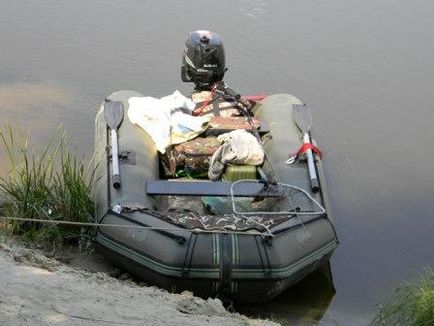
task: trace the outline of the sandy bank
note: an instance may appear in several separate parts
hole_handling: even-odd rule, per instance
[[[37,251],[24,248],[16,245],[10,246],[0,243],[0,325],[164,325],[277,325],[268,321],[252,320],[238,314],[231,314],[224,309],[219,300],[197,298],[188,293],[178,294],[171,294],[154,287],[143,287],[115,279],[104,273],[92,273],[84,270],[71,268],[55,260],[46,257]]]

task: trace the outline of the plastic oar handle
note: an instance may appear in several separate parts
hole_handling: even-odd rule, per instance
[[[312,152],[311,148],[306,151],[308,166],[311,183],[311,189],[313,193],[317,193],[319,190],[319,183],[317,177],[314,161]],[[306,132],[303,136],[303,142],[306,143],[310,143],[310,139],[308,134]]]
[[[112,181],[113,187],[117,189],[121,186],[119,168],[118,151],[117,134],[117,130],[121,124],[123,119],[124,114],[124,110],[122,102],[118,101],[112,101],[106,98],[104,105],[104,112],[105,118],[107,125],[111,131],[112,160],[112,169],[113,167]]]
[[[113,187],[117,189],[120,188],[121,184],[119,168],[118,152],[117,133],[116,129],[111,129],[111,133],[112,153],[112,162],[113,170],[112,181]]]
[[[113,187],[117,189],[120,188],[121,185],[120,176],[119,174],[115,175],[117,174],[113,175],[112,179]]]

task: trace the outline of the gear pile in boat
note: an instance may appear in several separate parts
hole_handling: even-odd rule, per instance
[[[261,167],[265,159],[260,132],[264,134],[268,133],[266,126],[253,116],[251,109],[254,103],[238,95],[222,82],[216,82],[210,91],[202,91],[194,93],[191,99],[184,96],[178,91],[160,99],[149,97],[133,97],[128,100],[129,104],[128,117],[132,123],[141,127],[150,135],[158,150],[162,168],[161,179],[180,181],[186,180],[205,181],[223,181],[233,186],[231,195],[218,197],[205,195],[200,198],[192,198],[188,196],[165,196],[158,210],[164,219],[189,229],[226,230],[244,231],[253,229],[263,231],[286,220],[307,207],[309,211],[321,213],[322,207],[304,190],[288,185],[269,184],[269,177],[265,175]],[[250,197],[237,198],[233,191],[243,183],[258,182],[258,179],[266,184],[262,192]]]

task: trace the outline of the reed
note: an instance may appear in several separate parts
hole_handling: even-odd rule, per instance
[[[397,325],[420,326],[434,325],[434,270],[426,270],[423,276],[421,276],[416,284],[412,284],[406,283],[398,288],[392,300],[384,306],[381,306],[379,312],[373,321],[371,325]]]
[[[66,239],[75,238],[84,232],[80,226],[54,224],[43,224],[36,221],[40,219],[61,220],[81,222],[88,221],[94,211],[94,204],[91,197],[91,188],[96,180],[92,160],[88,162],[73,155],[69,151],[67,137],[63,128],[59,127],[45,147],[40,150],[36,145],[30,143],[29,134],[24,134],[19,130],[14,130],[10,126],[0,133],[0,141],[4,152],[9,162],[10,169],[6,176],[0,178],[0,188],[6,201],[5,208],[8,215],[17,217],[35,219],[33,222],[11,221],[13,233],[21,236],[27,240],[37,241],[62,242]]]

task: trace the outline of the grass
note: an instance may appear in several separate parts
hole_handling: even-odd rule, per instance
[[[403,286],[399,287],[393,299],[385,305],[380,307],[380,311],[373,321],[371,325],[394,325],[423,326],[434,325],[434,271],[428,269],[423,276],[418,280],[417,284],[404,284]]]
[[[91,163],[70,154],[66,134],[62,127],[59,128],[46,146],[40,150],[35,145],[30,143],[29,136],[9,127],[0,132],[0,143],[10,165],[10,170],[5,177],[0,177],[0,190],[5,199],[4,213],[12,217],[34,219],[34,221],[10,221],[12,228],[12,233],[20,236],[26,240],[59,244],[69,239],[78,237],[84,230],[81,226],[43,223],[37,221],[38,219],[61,220],[80,222],[88,222],[94,211],[94,204],[91,197],[91,188],[95,180],[94,170]]]

